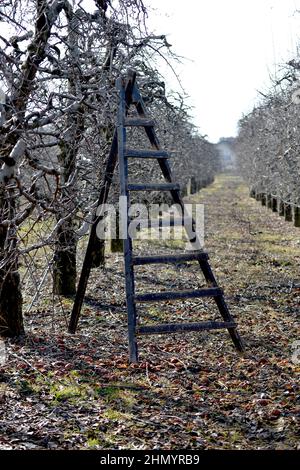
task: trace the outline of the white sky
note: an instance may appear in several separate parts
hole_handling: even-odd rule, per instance
[[[249,112],[257,99],[257,90],[265,91],[270,83],[269,76],[275,72],[274,63],[282,63],[294,57],[297,49],[297,38],[300,32],[300,14],[294,14],[296,9],[300,10],[300,0],[145,0],[145,4],[158,10],[150,12],[148,25],[158,33],[167,35],[168,40],[178,54],[189,59],[176,67],[185,90],[190,97],[190,102],[194,107],[193,114],[195,123],[203,134],[208,134],[210,141],[218,141],[219,137],[235,135],[237,122],[243,113]],[[173,89],[179,88],[174,77],[163,69],[168,78],[166,80]]]

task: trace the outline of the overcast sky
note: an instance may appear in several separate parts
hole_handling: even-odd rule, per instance
[[[257,90],[265,90],[270,82],[269,75],[275,72],[274,62],[282,63],[292,58],[296,52],[300,29],[300,13],[294,14],[296,9],[300,10],[300,0],[145,0],[145,3],[153,8],[157,8],[158,12],[150,12],[149,25],[159,33],[165,33],[176,52],[187,58],[182,65],[177,67],[183,86],[190,96],[190,101],[194,108],[194,121],[203,134],[207,134],[211,141],[217,141],[220,137],[234,135],[236,131],[236,124],[242,114],[251,110],[257,96]],[[170,85],[176,87],[176,80],[168,73]]]

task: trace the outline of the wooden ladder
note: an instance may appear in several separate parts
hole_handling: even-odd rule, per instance
[[[201,250],[195,227],[195,222],[192,218],[191,224],[180,224],[185,227],[189,241],[200,248],[196,250],[178,254],[139,256],[133,256],[132,237],[126,236],[123,241],[125,272],[126,300],[127,305],[128,323],[129,362],[138,362],[137,335],[163,334],[218,329],[227,329],[237,351],[243,351],[243,344],[224,298],[223,292],[219,287],[210,266],[208,254]],[[126,223],[128,229],[129,225],[130,194],[133,191],[169,191],[174,202],[184,211],[184,205],[180,192],[180,187],[173,179],[168,159],[169,155],[167,151],[162,150],[154,128],[155,124],[147,115],[146,107],[136,83],[136,75],[134,71],[129,71],[126,79],[119,78],[116,84],[119,94],[119,105],[117,123],[106,168],[103,184],[101,188],[98,204],[103,204],[107,201],[108,193],[117,160],[119,161],[120,186],[120,192],[126,202]],[[194,260],[198,262],[208,285],[207,288],[192,290],[136,294],[134,270],[136,266],[151,264],[159,264],[185,262]],[[147,302],[154,302],[205,297],[213,298],[224,321],[209,321],[194,323],[175,323],[155,325],[137,325],[137,304]],[[96,238],[96,226],[104,216],[100,214],[94,221],[92,227],[78,287],[69,326],[69,332],[75,333],[84,297],[92,262],[91,258]],[[166,183],[128,183],[128,162],[130,158],[147,159],[157,159]],[[126,131],[128,127],[140,127],[144,128],[151,145],[151,150],[134,150],[126,147]],[[131,105],[135,106],[137,113],[137,117],[127,117]],[[175,218],[172,225],[178,225]]]

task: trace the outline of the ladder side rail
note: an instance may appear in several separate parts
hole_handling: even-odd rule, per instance
[[[235,322],[229,310],[224,298],[224,294],[213,297],[215,302],[221,315],[226,322]],[[208,260],[200,260],[198,261],[204,276],[208,284],[216,288],[218,287],[218,284],[208,261]],[[237,327],[229,327],[228,331],[233,342],[235,346],[238,351],[243,352],[244,348],[243,342],[236,328]]]
[[[138,354],[136,338],[136,312],[134,284],[134,276],[132,254],[132,241],[128,234],[129,218],[129,209],[130,203],[129,192],[127,187],[128,173],[128,162],[124,155],[126,143],[126,130],[124,126],[124,120],[128,110],[126,106],[126,101],[131,102],[126,100],[126,94],[124,85],[122,80],[120,77],[117,81],[117,86],[119,93],[119,102],[117,128],[118,134],[118,150],[119,164],[120,192],[121,196],[125,197],[125,205],[122,207],[121,220],[126,216],[126,232],[123,236],[124,265],[125,269],[126,302],[127,306],[128,332],[129,354],[129,360],[134,363],[138,362]]]
[[[97,226],[103,217],[102,215],[96,216],[96,209],[95,211],[92,223],[87,247],[78,284],[68,329],[70,333],[75,333],[76,331],[82,306],[92,266],[92,255],[94,250],[95,242],[97,238]],[[110,152],[107,161],[103,183],[101,187],[97,205],[99,207],[106,203],[111,185],[114,172],[117,160],[117,133],[115,129]]]
[[[200,241],[198,236],[196,232],[196,224],[194,219],[192,218],[191,224],[188,225],[185,229],[190,243],[195,245],[197,250],[202,251]],[[139,115],[143,117],[147,117],[147,109],[144,102],[136,83],[133,88],[133,94],[136,100],[136,109]],[[173,183],[173,178],[171,168],[169,162],[166,160],[158,160],[159,165],[163,175],[165,179],[168,183]],[[145,131],[150,142],[151,146],[157,150],[161,150],[160,142],[155,131],[153,127],[145,127]],[[182,214],[184,214],[184,203],[179,190],[171,190],[170,192],[174,203],[179,205],[182,211]]]

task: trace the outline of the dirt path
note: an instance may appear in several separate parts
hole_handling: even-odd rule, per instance
[[[126,322],[121,256],[110,257],[104,272],[94,271],[78,334],[72,337],[65,333],[66,319],[54,317],[48,310],[32,312],[26,319],[30,333],[24,343],[7,345],[8,360],[0,370],[1,448],[72,448],[179,449],[184,448],[207,449],[211,448],[238,449],[296,449],[300,441],[299,418],[299,367],[292,349],[293,342],[300,341],[299,320],[300,280],[300,231],[248,197],[248,190],[237,176],[220,175],[214,184],[192,197],[191,201],[205,203],[206,219],[206,245],[214,270],[225,293],[246,345],[246,354],[240,357],[232,347],[227,332],[221,332],[148,338],[140,341],[141,361],[139,365],[127,365]],[[158,272],[154,267],[142,268],[138,276],[138,288],[157,291],[159,282],[174,288],[198,287],[204,284],[197,267],[184,264]],[[175,320],[220,318],[211,303],[188,302],[184,304],[170,303],[141,310],[141,321],[148,322]],[[166,243],[168,249],[181,249],[180,242]],[[65,309],[70,309],[71,301],[64,300]],[[154,251],[157,245],[151,243],[146,249]],[[137,246],[143,253],[146,247]]]

